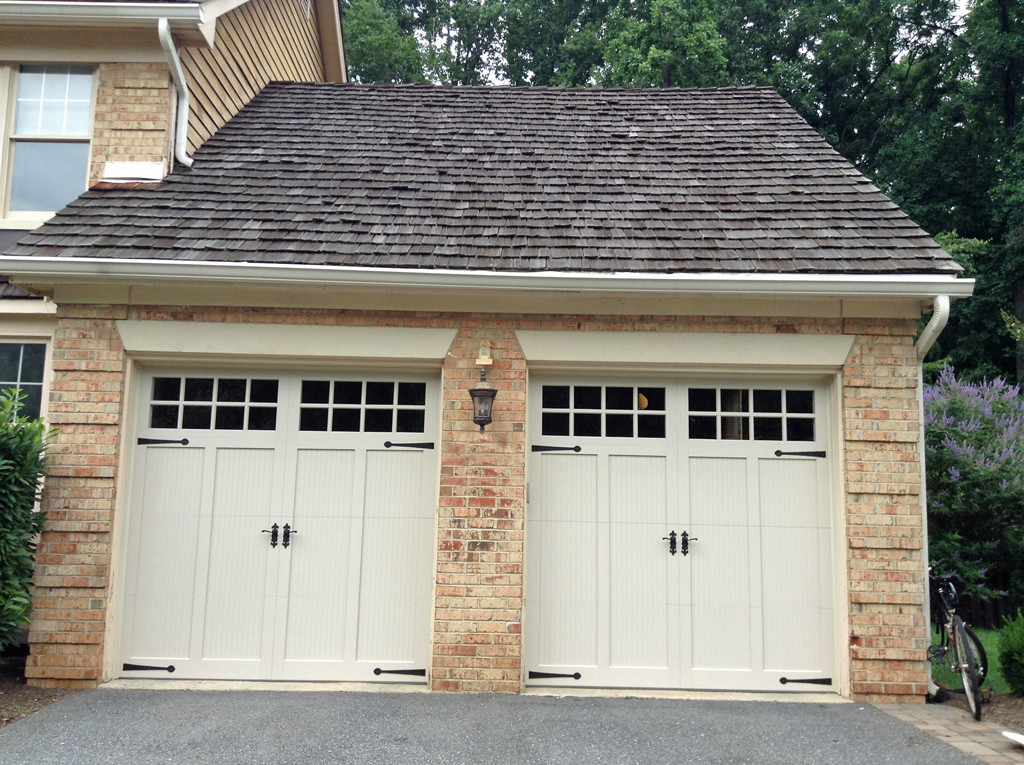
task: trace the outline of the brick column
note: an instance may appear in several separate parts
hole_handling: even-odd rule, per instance
[[[851,690],[855,699],[924,701],[927,677],[925,663],[929,629],[923,608],[926,580],[926,568],[920,495],[922,483],[919,435],[920,424],[916,388],[919,368],[913,343],[914,323],[908,321],[852,327],[849,321],[847,329],[860,335],[844,368],[843,408],[846,467],[845,480],[849,577]]]
[[[42,504],[48,515],[38,549],[35,574],[34,607],[29,636],[32,651],[27,661],[26,676],[32,685],[91,687],[102,679],[103,645],[110,585],[110,536],[115,496],[118,445],[122,412],[124,354],[113,322],[121,313],[107,307],[61,307],[54,342],[49,424],[59,431],[48,452],[48,474]]]
[[[172,93],[167,65],[162,63],[116,63],[98,65],[97,84],[89,178],[90,187],[101,179],[105,163],[111,161],[162,162],[169,168],[171,145],[171,123]]]
[[[434,690],[478,692],[519,692],[521,688],[521,619],[523,600],[523,551],[525,464],[526,362],[508,323],[464,320],[444,364],[441,464],[435,604],[432,651],[431,686]],[[494,406],[494,421],[482,435],[472,421],[472,407],[468,390],[480,376],[475,362],[481,340],[490,340],[494,362],[486,374],[498,390]]]

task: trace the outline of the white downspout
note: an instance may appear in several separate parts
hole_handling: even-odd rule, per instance
[[[189,107],[189,94],[180,60],[171,35],[169,22],[167,18],[160,18],[158,22],[158,35],[167,59],[172,78],[177,94],[176,121],[174,147],[175,156],[176,160],[187,168],[191,168],[194,162],[187,154],[187,138]]]
[[[925,460],[925,433],[923,387],[923,370],[919,367],[917,383],[920,429],[919,433],[921,478],[922,482],[921,502],[923,555],[926,577],[929,563],[928,556],[927,479]],[[950,300],[948,295],[937,295],[934,300],[933,314],[915,345],[919,366],[948,322],[950,308]],[[926,578],[924,596],[924,620],[930,636],[930,589]],[[928,674],[928,695],[934,698],[939,689],[932,679],[932,666],[930,662],[926,662]]]
[[[950,307],[950,299],[948,295],[937,295],[934,299],[934,306],[932,316],[915,345],[917,352],[918,363],[921,363],[945,327],[949,317]]]

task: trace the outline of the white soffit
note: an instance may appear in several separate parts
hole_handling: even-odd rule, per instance
[[[278,357],[313,359],[357,359],[419,362],[432,361],[439,365],[446,355],[456,334],[454,329],[407,328],[403,327],[359,327],[259,324],[232,324],[213,322],[194,322],[123,320],[115,322],[125,350],[131,354],[141,356],[209,356],[221,360],[232,357],[253,357],[268,360]]]
[[[574,365],[590,367],[616,365],[701,366],[754,366],[768,368],[839,368],[846,362],[855,339],[852,335],[746,334],[656,332],[521,330],[516,333],[528,365]]]

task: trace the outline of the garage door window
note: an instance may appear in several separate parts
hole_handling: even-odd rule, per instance
[[[425,428],[426,396],[426,383],[417,382],[348,380],[302,380],[299,430],[307,431],[423,433]]]
[[[542,434],[546,436],[652,438],[665,438],[665,387],[546,385],[542,389]]]
[[[153,381],[152,400],[150,412],[150,427],[166,429],[195,429],[272,431],[276,429],[277,419],[278,379],[266,379],[195,377],[156,377]]]
[[[715,388],[691,388],[688,392],[689,418],[689,438],[694,439],[715,440],[811,441],[815,439],[814,398],[812,390]]]

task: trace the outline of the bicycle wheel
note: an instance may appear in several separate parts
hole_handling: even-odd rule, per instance
[[[964,622],[964,627],[973,649],[976,662],[976,673],[978,678],[979,688],[984,683],[987,677],[988,659],[984,646],[973,630]]]
[[[973,645],[967,635],[966,628],[960,616],[953,616],[953,645],[954,657],[961,676],[969,707],[976,720],[981,720],[981,701],[979,683],[977,675],[977,661],[973,651]]]

